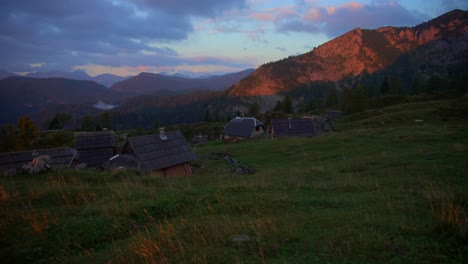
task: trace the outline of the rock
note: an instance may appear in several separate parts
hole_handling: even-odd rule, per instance
[[[32,174],[36,174],[43,171],[47,170],[51,168],[52,161],[49,155],[42,155],[35,158],[29,163],[22,166],[23,171],[24,171],[32,175]]]
[[[249,241],[251,240],[249,236],[245,234],[240,234],[242,235],[234,235],[230,237],[231,241],[238,243],[240,243],[244,242]]]
[[[80,170],[78,169],[83,169],[87,167],[87,164],[85,163],[81,163],[79,164],[74,168],[76,169]]]

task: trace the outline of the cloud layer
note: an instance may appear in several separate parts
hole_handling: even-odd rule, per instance
[[[75,65],[102,64],[113,67],[147,65],[173,65],[182,62],[190,63],[191,58],[183,58],[174,50],[167,46],[157,46],[152,43],[168,43],[186,39],[194,30],[192,21],[193,17],[201,17],[214,18],[225,10],[244,7],[244,1],[240,0],[219,1],[215,0],[183,1],[179,0],[163,1],[154,0],[116,1],[105,0],[83,1],[45,0],[38,1],[4,0],[0,12],[0,56],[2,60],[0,67],[7,68],[13,71],[30,71],[36,65],[43,65],[43,69],[54,69],[71,70]],[[205,59],[211,63],[218,63],[220,61]]]
[[[365,3],[342,0],[333,1],[333,5],[321,0],[200,0],[196,1],[180,0],[88,0],[84,1],[68,0],[2,0],[0,11],[0,69],[18,72],[83,69],[92,74],[113,71],[122,75],[134,74],[141,70],[174,72],[178,71],[213,72],[234,71],[252,67],[300,52],[305,52],[304,46],[313,46],[322,43],[311,43],[309,39],[331,39],[356,27],[367,28],[376,28],[387,25],[412,26],[432,18],[426,10],[432,10],[439,15],[446,11],[456,8],[468,9],[468,2],[458,0],[420,1],[426,4],[421,9],[408,6],[408,1],[375,0]]]

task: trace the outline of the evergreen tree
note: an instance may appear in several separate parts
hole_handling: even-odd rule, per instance
[[[344,114],[352,114],[354,109],[353,108],[353,93],[352,89],[348,88],[344,88],[346,89],[343,89],[341,104],[341,110],[342,110]]]
[[[338,103],[338,98],[337,91],[335,87],[333,87],[329,89],[328,90],[325,104],[328,108],[330,106],[337,105]]]
[[[292,100],[290,96],[286,96],[283,102],[282,103],[282,111],[285,113],[292,113],[293,111],[292,104]]]
[[[212,122],[212,119],[211,114],[208,108],[205,110],[203,121],[206,122]]]
[[[106,112],[101,113],[100,117],[100,121],[99,123],[100,127],[104,128],[111,129],[113,128],[112,121],[112,116],[110,112],[106,111]]]
[[[412,82],[411,93],[412,95],[416,95],[421,93],[423,92],[423,88],[420,81],[416,78],[414,78]]]
[[[380,88],[380,93],[384,95],[388,94],[390,92],[390,88],[389,79],[387,75],[384,79],[384,80]]]
[[[80,129],[80,130],[85,131],[94,131],[96,130],[96,126],[91,116],[85,116],[82,121],[82,123]]]
[[[367,90],[368,97],[370,98],[377,97],[379,94],[378,88],[372,83],[373,84],[370,84]]]
[[[390,79],[390,94],[397,95],[405,94],[404,93],[402,87],[400,78],[396,77]]]
[[[258,115],[260,111],[260,106],[255,100],[255,102],[249,105],[248,111],[248,115],[254,117]]]
[[[434,75],[428,80],[427,85],[427,91],[428,93],[432,93],[437,91],[441,89],[442,80],[441,79],[438,75]]]
[[[352,112],[355,113],[364,111],[367,107],[368,97],[367,92],[363,85],[359,84],[353,92],[352,108]]]
[[[59,113],[58,115],[57,113],[49,124],[47,129],[50,130],[59,129],[63,129],[63,128],[66,123],[67,122],[73,118],[68,114],[63,113]]]
[[[17,137],[18,132],[15,126],[10,125],[6,125],[0,129],[0,151],[11,151],[16,149],[16,145]]]
[[[278,112],[282,111],[283,107],[282,108],[282,103],[279,99],[273,109],[274,111]]]
[[[19,119],[18,124],[18,131],[16,143],[16,149],[18,150],[22,150],[29,149],[33,146],[33,142],[39,135],[39,128],[31,121],[29,117],[23,117]]]

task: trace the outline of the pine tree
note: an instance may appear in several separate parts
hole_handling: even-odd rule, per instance
[[[212,119],[211,114],[208,108],[205,110],[203,121],[206,122],[212,122]]]
[[[367,92],[363,85],[359,84],[353,92],[353,96],[352,105],[353,113],[361,112],[365,110],[367,107],[368,97]]]
[[[412,95],[416,95],[422,93],[422,86],[420,82],[416,77],[415,80],[414,78],[412,82],[411,93]]]
[[[291,97],[288,96],[287,95],[282,103],[282,111],[285,113],[291,113],[293,112],[292,105],[292,101]]]
[[[16,149],[16,145],[17,137],[18,132],[15,126],[11,125],[5,125],[0,131],[0,151],[11,151]]]
[[[331,87],[333,88],[328,89],[328,91],[326,99],[326,106],[332,106],[338,104],[338,98],[337,91],[335,87]]]
[[[354,109],[353,108],[353,93],[352,89],[348,88],[344,88],[343,91],[341,103],[341,110],[342,110],[344,114],[352,114]]]
[[[388,76],[386,76],[380,88],[380,90],[381,94],[385,95],[389,93],[390,91],[390,85]]]
[[[94,131],[96,130],[96,126],[93,121],[91,116],[85,116],[82,121],[82,122],[80,130],[85,131]]]
[[[112,116],[110,112],[102,112],[100,116],[100,125],[102,128],[111,129],[113,128],[112,121]]]
[[[255,102],[249,105],[248,114],[250,116],[254,117],[258,115],[260,111],[260,106],[255,100]]]

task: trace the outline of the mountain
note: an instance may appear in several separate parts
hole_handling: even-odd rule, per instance
[[[0,80],[0,89],[1,93],[0,102],[0,111],[2,114],[0,117],[0,124],[11,123],[15,123],[19,117],[27,113],[35,112],[49,105],[58,104],[69,104],[95,103],[101,98],[109,98],[109,90],[103,86],[91,81],[75,80],[60,78],[43,78],[39,79],[23,77],[9,77],[4,79]]]
[[[116,83],[132,77],[132,76],[123,77],[111,74],[103,74],[95,76],[90,80],[92,80],[107,87],[111,87]]]
[[[123,77],[111,74],[103,74],[93,77],[87,74],[83,71],[78,70],[71,72],[52,71],[42,72],[35,72],[26,74],[25,77],[36,78],[62,78],[78,80],[86,80],[93,81],[97,83],[101,84],[107,87],[111,87],[114,84],[123,80],[130,78],[132,76]]]
[[[468,11],[454,10],[430,21],[411,28],[405,27],[385,27],[374,30],[368,30],[357,28],[322,45],[305,54],[294,56],[275,62],[262,65],[257,70],[230,89],[228,94],[232,96],[241,96],[264,95],[286,92],[304,84],[316,81],[336,81],[384,71],[397,63],[399,68],[412,67],[425,70],[429,64],[439,74],[446,74],[452,66],[457,65],[461,73],[466,72],[468,59],[467,53],[468,49]]]
[[[131,95],[137,95],[153,93],[164,91],[169,91],[179,93],[185,93],[197,90],[224,90],[235,84],[253,72],[253,69],[249,69],[240,72],[227,74],[218,76],[209,77],[201,79],[193,79],[150,73],[141,73],[138,75],[117,83],[112,86],[111,89],[120,93]]]
[[[4,79],[5,78],[14,76],[18,76],[17,74],[3,70],[0,70],[0,79]]]
[[[76,70],[78,71],[68,72],[55,71],[39,72],[34,72],[26,74],[25,77],[36,78],[64,78],[78,80],[92,80],[92,77],[87,74],[83,71]]]

